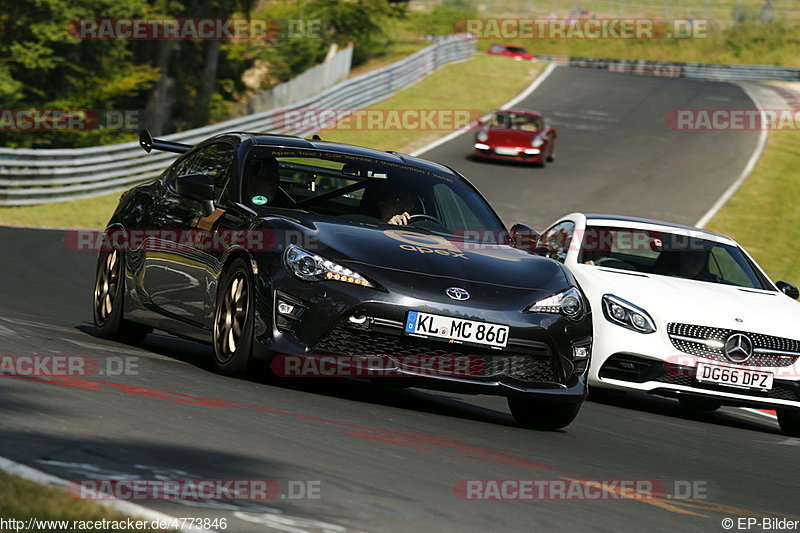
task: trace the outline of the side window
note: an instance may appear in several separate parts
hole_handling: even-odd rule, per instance
[[[230,193],[230,189],[227,185],[232,174],[234,157],[235,150],[233,146],[227,143],[215,143],[200,150],[192,157],[190,162],[181,170],[179,175],[192,174],[205,174],[210,176],[214,179],[215,197],[218,202],[224,203],[228,198]]]
[[[187,169],[197,155],[197,153],[194,153],[176,161],[167,171],[164,176],[164,185],[172,189],[174,189],[175,180],[177,176],[188,174]]]
[[[555,225],[548,230],[541,236],[540,241],[541,245],[546,247],[550,250],[548,256],[564,264],[575,229],[574,223],[570,221],[565,221]]]

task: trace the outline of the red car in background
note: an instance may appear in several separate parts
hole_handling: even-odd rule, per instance
[[[542,166],[555,160],[557,134],[555,128],[546,126],[545,121],[540,113],[524,109],[495,110],[487,122],[479,121],[473,147],[475,157],[485,159],[503,160],[529,162]]]
[[[536,60],[535,56],[529,53],[523,48],[514,45],[494,44],[488,49],[487,53],[491,55],[501,55],[513,58],[517,60]]]

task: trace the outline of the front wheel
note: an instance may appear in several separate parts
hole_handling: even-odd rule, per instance
[[[582,403],[568,403],[544,402],[529,398],[519,397],[508,397],[509,408],[517,423],[526,428],[532,429],[553,430],[566,427],[575,419]]]
[[[100,251],[96,271],[96,280],[93,297],[93,317],[96,335],[101,338],[120,341],[131,344],[138,344],[153,330],[149,327],[125,320],[124,316],[125,275],[124,266],[125,260],[123,251],[118,250]]]
[[[777,411],[778,421],[782,430],[787,436],[796,437],[800,437],[800,409],[783,409]]]
[[[233,376],[243,376],[252,368],[252,354],[254,323],[254,286],[252,272],[247,262],[237,257],[225,270],[221,278],[218,288],[213,327],[213,346],[215,366],[220,373]]]

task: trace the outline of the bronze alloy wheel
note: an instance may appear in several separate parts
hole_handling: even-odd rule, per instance
[[[252,354],[255,311],[255,294],[251,267],[245,259],[237,258],[232,261],[225,270],[219,284],[213,322],[213,336],[214,362],[218,371],[226,375],[241,376],[248,374],[253,368]]]
[[[240,343],[249,313],[249,293],[248,280],[243,272],[236,272],[229,280],[224,292],[220,294],[220,301],[217,306],[214,324],[214,341],[218,360],[221,364],[225,364],[235,355]]]
[[[120,253],[116,250],[111,250],[99,266],[97,276],[94,295],[95,309],[95,316],[98,324],[103,324],[107,322],[113,311],[119,293],[120,273]]]

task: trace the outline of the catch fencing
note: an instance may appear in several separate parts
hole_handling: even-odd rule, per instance
[[[127,189],[137,183],[157,177],[177,155],[164,152],[145,153],[136,141],[113,145],[70,149],[22,149],[0,148],[0,206],[41,204],[99,196]],[[220,133],[232,131],[287,133],[281,127],[275,128],[274,117],[282,117],[284,112],[309,108],[316,109],[358,109],[380,101],[423,78],[444,64],[469,58],[475,53],[476,41],[453,36],[441,40],[398,62],[341,82],[316,95],[294,104],[280,108],[267,110],[199,128],[162,136],[169,141],[193,144]],[[292,130],[291,134],[305,136],[314,132]]]

